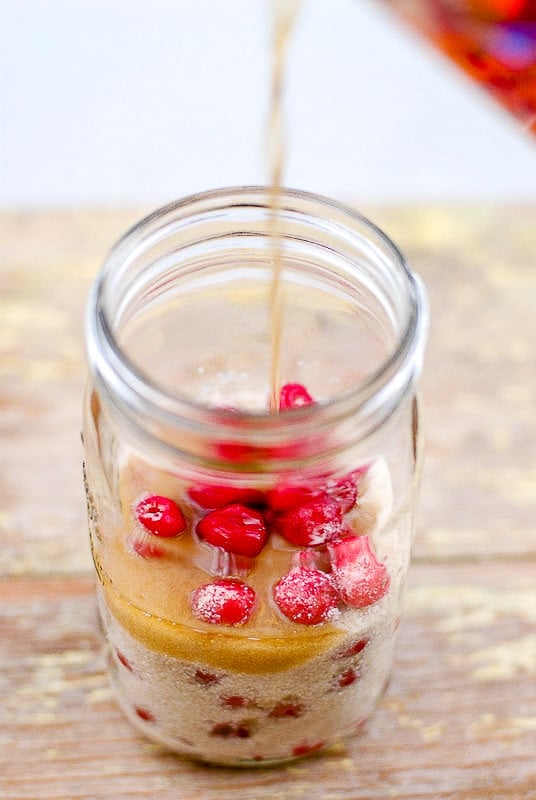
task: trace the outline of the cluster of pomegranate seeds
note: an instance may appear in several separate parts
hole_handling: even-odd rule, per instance
[[[333,578],[342,600],[352,607],[363,608],[379,601],[388,591],[390,579],[385,565],[377,560],[371,548],[368,536],[356,536],[329,543],[328,550],[331,558]]]
[[[199,521],[196,527],[196,531],[200,538],[215,546],[237,555],[252,557],[258,555],[264,546],[268,535],[262,514],[239,503],[234,503],[210,512]]]
[[[183,532],[186,526],[186,522],[183,513],[174,501],[166,497],[155,495],[152,495],[141,498],[136,504],[134,513],[137,519],[146,530],[155,535],[166,538],[169,537],[174,537]]]
[[[207,571],[221,577],[194,590],[191,596],[191,609],[195,617],[212,624],[241,625],[249,620],[256,604],[255,591],[237,577],[245,575],[254,567],[254,560],[265,547],[270,531],[276,532],[295,548],[307,548],[293,554],[291,570],[273,586],[273,598],[281,613],[292,622],[303,625],[316,625],[331,618],[341,602],[361,609],[381,599],[389,588],[389,577],[385,566],[376,559],[367,536],[356,537],[345,521],[345,516],[356,506],[359,480],[369,465],[365,465],[340,478],[326,476],[313,482],[281,482],[268,491],[224,484],[194,484],[188,490],[189,499],[204,513],[195,526],[196,536],[210,547],[204,551],[212,554]],[[163,538],[178,536],[186,529],[186,519],[178,505],[168,497],[147,494],[137,501],[134,507],[134,515],[145,532],[130,541],[132,550],[144,558],[157,558],[167,555],[147,534]],[[303,385],[289,382],[280,389],[280,411],[304,407],[315,402]],[[281,715],[292,715],[288,708]],[[239,444],[249,452],[251,446]]]
[[[191,606],[194,616],[208,623],[217,624],[238,625],[247,622],[253,611],[257,597],[253,589],[241,581],[232,579],[220,579],[208,584],[203,585],[194,590],[191,597]]]
[[[294,567],[274,585],[273,596],[278,607],[285,617],[298,624],[313,625],[326,621],[337,607],[339,600],[338,594],[329,576],[325,573],[311,567]]]

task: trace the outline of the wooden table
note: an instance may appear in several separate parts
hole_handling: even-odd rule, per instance
[[[82,316],[87,288],[108,248],[139,213],[5,214],[0,217],[0,797],[15,800],[175,799],[306,800],[464,799],[525,800],[536,796],[536,209],[465,208],[400,208],[372,213],[402,247],[428,286],[433,322],[423,385],[427,411],[428,445],[414,562],[391,684],[381,706],[358,738],[323,755],[286,767],[252,771],[210,768],[182,761],[134,734],[114,703],[105,674],[102,642],[97,625],[81,483],[80,409],[84,383]]]

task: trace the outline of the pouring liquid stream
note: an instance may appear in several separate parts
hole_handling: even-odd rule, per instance
[[[281,384],[281,349],[283,313],[282,281],[283,251],[281,225],[281,195],[282,179],[285,163],[285,134],[283,101],[284,97],[284,80],[290,36],[304,0],[273,0],[271,5],[273,25],[271,88],[270,104],[267,125],[267,145],[270,192],[270,233],[273,268],[269,299],[270,315],[270,383],[269,406],[271,412],[275,414],[279,412],[279,400]]]

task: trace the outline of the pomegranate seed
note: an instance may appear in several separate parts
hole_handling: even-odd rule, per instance
[[[156,495],[145,497],[138,501],[135,507],[135,516],[145,529],[156,536],[165,537],[173,537],[185,530],[186,522],[182,512],[174,501],[168,498]]]
[[[325,743],[321,741],[311,744],[303,743],[294,747],[291,754],[297,757],[304,756],[319,750],[325,747]]]
[[[134,538],[129,541],[130,548],[139,556],[146,559],[161,558],[166,556],[166,551],[147,539],[134,539]]]
[[[133,672],[133,668],[130,662],[127,658],[120,650],[116,649],[116,656],[118,660],[125,668],[131,672]]]
[[[349,477],[351,477],[355,482],[358,485],[362,477],[367,473],[371,466],[372,462],[368,462],[358,467],[351,472]]]
[[[290,383],[282,386],[280,392],[280,399],[279,406],[280,410],[287,410],[306,406],[314,403],[313,399],[303,385],[295,383]]]
[[[338,502],[325,493],[322,497],[290,510],[276,518],[275,525],[277,532],[291,543],[299,547],[306,546],[322,545],[339,536],[343,529],[343,522],[341,510]]]
[[[337,683],[338,687],[343,688],[348,686],[352,684],[357,681],[360,676],[358,671],[354,669],[350,668],[340,674],[337,678]]]
[[[202,670],[198,669],[194,676],[194,680],[201,685],[205,686],[209,686],[217,683],[220,681],[220,677],[212,673],[206,672]]]
[[[256,597],[254,590],[243,582],[232,579],[221,579],[199,587],[192,593],[191,601],[193,615],[208,623],[233,625],[242,624],[248,621],[254,608]]]
[[[356,504],[358,493],[358,484],[360,476],[368,467],[354,471],[349,474],[339,478],[329,478],[321,482],[316,479],[316,486],[309,484],[279,484],[267,493],[267,501],[270,509],[277,514],[286,512],[316,499],[320,499],[328,495],[338,502],[343,514],[348,513]]]
[[[146,709],[141,707],[136,707],[135,712],[139,718],[145,721],[150,722],[155,722],[155,719],[152,713]]]
[[[305,504],[316,498],[321,494],[321,490],[314,490],[310,486],[300,485],[281,484],[276,486],[268,492],[267,499],[270,510],[278,514],[283,513]]]
[[[368,536],[358,536],[329,543],[328,550],[331,558],[334,580],[343,601],[349,605],[358,608],[363,608],[379,601],[388,591],[390,579],[385,565],[377,560],[371,548]]]
[[[260,552],[266,543],[267,533],[263,517],[260,513],[241,504],[235,503],[210,512],[198,522],[196,530],[200,538],[215,546],[220,547],[227,551],[241,556],[254,557]]]
[[[326,487],[326,492],[339,503],[342,513],[346,515],[356,504],[358,493],[357,483],[353,475],[348,475],[336,480],[332,479],[328,480]]]
[[[233,735],[234,730],[234,726],[230,723],[215,723],[210,731],[211,735],[224,737],[225,738]]]
[[[225,738],[235,737],[240,738],[248,738],[251,736],[251,732],[246,724],[237,724],[224,722],[222,723],[216,723],[212,728],[210,732],[212,736],[219,736]]]
[[[286,701],[283,700],[279,702],[273,707],[269,713],[269,717],[276,718],[282,718],[286,717],[299,718],[304,712],[304,708],[303,704]]]
[[[336,658],[348,658],[357,655],[362,652],[368,643],[368,639],[361,639],[351,644],[341,652],[336,655]]]
[[[281,612],[289,619],[297,624],[314,625],[323,622],[331,616],[338,603],[338,597],[329,577],[324,573],[313,568],[301,567],[294,567],[290,572],[283,576],[275,586],[273,592],[274,599]]]
[[[230,696],[223,696],[220,698],[223,705],[230,708],[250,708],[255,707],[255,703],[251,700],[242,696],[236,695],[232,695]]]
[[[235,487],[227,485],[209,485],[199,484],[189,488],[188,493],[189,497],[199,506],[204,509],[216,509],[234,503],[257,506],[262,505],[264,501],[264,495],[262,491],[256,489],[244,487]]]

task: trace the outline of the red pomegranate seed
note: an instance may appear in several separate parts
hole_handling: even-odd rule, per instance
[[[313,744],[303,743],[294,747],[291,754],[297,757],[304,756],[319,750],[325,747],[325,743],[322,741]]]
[[[273,597],[282,614],[295,623],[307,625],[314,625],[325,621],[331,616],[338,603],[338,596],[328,575],[314,568],[296,567],[280,579],[273,589]]]
[[[267,493],[267,500],[270,510],[278,514],[286,512],[309,502],[322,494],[321,490],[315,490],[309,486],[303,485],[279,484]]]
[[[379,601],[388,591],[390,579],[385,565],[377,560],[371,548],[368,536],[356,536],[329,543],[328,548],[331,559],[334,580],[343,601],[349,605],[358,608],[363,608]]]
[[[256,597],[254,590],[243,582],[231,579],[222,579],[200,586],[192,593],[191,602],[193,615],[208,623],[234,625],[242,624],[248,621],[255,605]]]
[[[166,556],[165,550],[151,542],[148,538],[142,539],[138,539],[132,538],[129,543],[130,548],[139,556],[146,559],[161,558]]]
[[[277,703],[270,711],[268,716],[274,718],[283,718],[287,717],[298,718],[304,713],[304,708],[303,704],[283,700]]]
[[[359,676],[359,672],[355,669],[349,668],[340,674],[337,678],[337,683],[338,687],[343,688],[348,686],[352,684],[358,680]]]
[[[181,510],[173,500],[159,495],[151,495],[143,498],[136,503],[135,510],[135,516],[145,529],[156,536],[165,537],[173,537],[185,530],[186,522]]]
[[[279,406],[280,410],[287,410],[302,407],[313,404],[314,400],[303,385],[295,383],[290,383],[282,386],[280,392],[280,399]]]
[[[338,479],[329,479],[326,485],[326,492],[339,503],[342,513],[346,515],[356,504],[358,493],[357,483],[352,474]]]
[[[131,672],[133,672],[133,668],[130,662],[127,658],[120,650],[116,649],[116,656],[118,660],[125,668]]]
[[[155,722],[155,719],[152,713],[146,709],[141,707],[136,707],[135,712],[139,718],[145,721],[150,722]]]
[[[342,651],[337,654],[335,658],[347,658],[352,657],[359,654],[364,650],[368,643],[368,639],[361,639],[351,644]]]
[[[241,556],[254,557],[260,552],[266,543],[267,533],[263,517],[260,513],[241,504],[235,503],[210,512],[198,522],[196,530],[200,538],[215,546],[220,547],[227,551]]]
[[[277,517],[275,523],[276,530],[288,541],[298,547],[320,545],[327,543],[341,534],[344,526],[340,507],[338,502],[325,493],[319,498],[291,510]]]
[[[264,495],[262,491],[253,488],[241,487],[235,487],[228,485],[217,485],[199,484],[189,488],[188,493],[189,497],[199,506],[204,509],[216,509],[234,503],[240,503],[246,505],[259,506],[263,504],[264,500]]]
[[[218,683],[221,679],[220,677],[212,673],[208,672],[199,669],[195,671],[194,680],[201,685],[205,686],[209,686]]]

